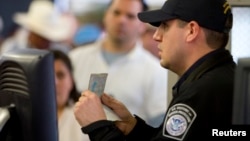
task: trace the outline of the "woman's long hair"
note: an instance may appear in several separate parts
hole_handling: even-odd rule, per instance
[[[72,76],[73,85],[72,90],[70,92],[69,98],[66,104],[67,106],[71,104],[70,103],[78,101],[79,97],[80,97],[80,93],[77,91],[75,83],[73,76],[73,68],[71,62],[69,58],[64,52],[57,50],[51,50],[52,54],[53,52],[54,57],[54,61],[59,60],[61,60],[66,66],[70,72],[71,78]]]

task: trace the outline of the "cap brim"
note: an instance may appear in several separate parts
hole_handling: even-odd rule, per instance
[[[153,10],[151,11],[147,11],[138,13],[138,18],[143,22],[148,23],[154,26],[158,27],[161,23],[162,22],[167,21],[173,19],[177,18],[175,17],[177,16],[173,16],[161,10]]]

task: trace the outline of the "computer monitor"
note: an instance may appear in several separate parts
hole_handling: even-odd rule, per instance
[[[55,84],[53,55],[49,51],[43,50],[34,49],[28,48],[30,49],[20,49],[11,51],[4,54],[0,59],[0,108],[6,110],[0,110],[0,116],[1,118],[1,111],[6,111],[2,113],[5,120],[0,120],[0,124],[4,125],[0,132],[0,140],[3,141],[58,141],[58,131],[57,120],[56,101]]]
[[[235,75],[234,95],[233,108],[233,117],[232,115],[233,120],[233,124],[238,125],[250,125],[250,57],[248,58],[239,58],[237,64]]]

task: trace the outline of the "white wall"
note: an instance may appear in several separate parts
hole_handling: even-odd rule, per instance
[[[249,7],[233,7],[234,20],[233,24],[233,28],[231,34],[231,52],[234,57],[235,62],[239,61],[238,60],[238,58],[245,57],[250,57],[250,41],[249,43],[250,35],[250,4]]]
[[[90,5],[94,3],[95,4],[105,4],[109,2],[111,0],[57,0],[55,1],[60,2],[69,1],[71,3],[71,7],[76,14],[89,11],[90,10],[94,10],[92,9],[96,7],[90,6]],[[165,1],[166,0],[144,0],[151,6],[161,6]]]

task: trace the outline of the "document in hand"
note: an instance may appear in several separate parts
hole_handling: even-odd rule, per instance
[[[99,96],[101,96],[104,92],[106,81],[108,74],[106,73],[100,73],[98,74],[91,74],[89,82],[89,86],[88,89],[93,92],[97,94]],[[103,105],[104,110],[108,120],[116,121],[114,120],[120,120],[120,118],[109,108],[107,106]]]

